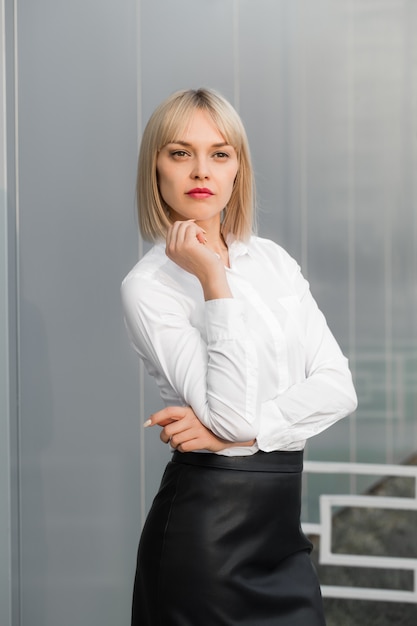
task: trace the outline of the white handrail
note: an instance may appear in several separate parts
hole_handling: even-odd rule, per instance
[[[328,585],[322,585],[322,593],[324,597],[357,599],[365,600],[417,603],[417,559],[359,554],[341,554],[332,552],[332,507],[344,508],[361,507],[383,509],[408,510],[417,510],[417,466],[394,465],[311,461],[304,461],[304,471],[308,473],[368,475],[389,477],[393,476],[414,478],[414,497],[385,497],[369,495],[336,494],[334,495],[324,494],[319,497],[320,507],[320,523],[303,523],[303,531],[307,534],[320,536],[319,563],[325,565],[408,570],[414,573],[414,584],[412,590],[385,589]]]

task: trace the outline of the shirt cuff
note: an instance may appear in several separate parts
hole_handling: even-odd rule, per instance
[[[206,301],[206,321],[207,339],[209,343],[226,340],[232,340],[245,337],[246,327],[243,305],[234,298],[223,298]]]

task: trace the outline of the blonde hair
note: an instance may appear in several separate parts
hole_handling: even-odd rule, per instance
[[[156,164],[158,153],[165,145],[178,139],[184,131],[193,112],[198,109],[208,112],[227,143],[233,146],[236,151],[238,159],[238,169],[232,193],[224,213],[221,229],[224,238],[231,232],[240,240],[247,240],[253,232],[254,208],[254,180],[247,137],[239,115],[228,101],[215,91],[201,88],[196,90],[185,90],[174,93],[159,105],[150,118],[143,133],[138,161],[137,184],[136,188],[139,224],[143,238],[154,242],[165,238],[167,229],[171,223],[167,215],[166,206],[158,188]]]

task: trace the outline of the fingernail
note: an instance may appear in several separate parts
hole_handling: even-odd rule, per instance
[[[151,419],[148,419],[143,425],[144,428],[146,428],[152,425],[152,423]]]

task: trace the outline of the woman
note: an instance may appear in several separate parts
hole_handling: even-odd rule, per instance
[[[166,407],[150,416],[144,426],[161,427],[160,439],[174,450],[143,530],[139,548],[133,601],[132,626],[321,626],[325,624],[318,582],[309,557],[311,545],[300,529],[301,477],[304,442],[356,408],[356,397],[347,363],[325,322],[295,261],[279,245],[252,235],[253,179],[246,135],[240,119],[231,105],[215,92],[201,89],[176,92],[156,109],[144,131],[139,158],[137,192],[140,225],[143,237],[156,243],[122,282],[122,295],[126,324],[132,343],[158,385]]]

